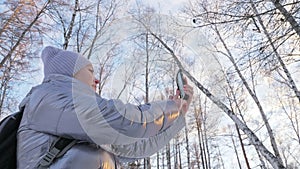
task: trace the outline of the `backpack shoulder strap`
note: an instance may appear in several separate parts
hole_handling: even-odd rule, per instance
[[[53,144],[48,151],[44,156],[39,162],[37,168],[40,169],[46,169],[52,164],[55,159],[56,158],[60,157],[72,147],[76,142],[76,140],[59,137]]]

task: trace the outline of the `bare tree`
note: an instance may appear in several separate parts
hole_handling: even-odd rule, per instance
[[[18,99],[19,96],[16,96],[13,91],[16,89],[16,85],[24,81],[25,75],[28,75],[29,72],[33,72],[34,67],[28,63],[36,61],[34,59],[37,52],[32,47],[38,45],[41,41],[38,34],[41,24],[41,18],[44,14],[45,10],[49,7],[50,1],[43,2],[37,1],[24,1],[22,0],[17,2],[16,1],[4,2],[1,7],[5,11],[0,13],[0,19],[4,23],[0,28],[0,40],[1,44],[0,49],[0,55],[1,61],[0,65],[1,87],[1,113],[4,112],[8,114],[14,111],[16,111]]]
[[[225,4],[220,1],[211,2],[203,0],[196,0],[190,2],[189,8],[185,8],[184,12],[190,16],[194,26],[204,31],[209,32],[210,28],[218,28],[223,30],[221,31],[208,34],[217,39],[221,36],[224,41],[228,40],[227,46],[221,45],[211,37],[213,44],[217,47],[217,51],[222,53],[223,56],[229,56],[228,51],[232,50],[231,55],[231,62],[237,65],[230,66],[222,60],[224,67],[232,72],[226,72],[227,74],[236,74],[239,79],[235,78],[230,83],[234,83],[234,80],[244,84],[249,83],[245,90],[255,95],[257,102],[259,100],[261,109],[265,115],[264,121],[270,123],[268,127],[268,132],[275,157],[279,158],[279,162],[283,167],[282,154],[279,150],[287,144],[293,145],[297,137],[297,120],[299,119],[292,115],[295,109],[299,109],[299,106],[294,104],[287,104],[299,102],[299,92],[295,83],[298,79],[297,77],[298,70],[294,71],[296,64],[292,61],[295,53],[299,47],[299,35],[297,32],[299,25],[296,21],[296,14],[299,9],[299,1],[272,1],[268,3],[264,1],[255,1],[253,0],[249,2],[229,1]],[[223,101],[226,104],[234,104],[235,109],[231,110],[238,115],[245,124],[251,122],[243,117],[249,110],[245,112],[241,111],[238,107],[241,99],[241,95],[232,94],[231,100]],[[279,124],[273,120],[278,119],[270,114],[270,105],[276,105],[281,104],[283,108],[273,108],[274,111],[278,112],[278,116],[289,115],[285,118],[281,118],[280,126],[285,127],[282,131],[293,134],[293,136],[286,136],[280,131],[273,127]],[[270,91],[275,93],[265,97],[261,97],[262,91],[255,91],[259,84],[267,88],[271,85]],[[269,83],[260,82],[266,79],[266,77],[276,80]],[[262,166],[266,166],[261,157],[258,158],[262,161]],[[260,148],[254,145],[256,149],[260,152]],[[258,134],[258,130],[251,130]],[[291,156],[289,160],[295,161]],[[285,131],[286,128],[292,132]],[[258,154],[264,157],[263,153]],[[286,167],[289,162],[285,162]],[[282,102],[284,99],[289,101]],[[275,102],[274,98],[277,98]]]
[[[277,49],[272,41],[271,37],[270,35],[258,12],[253,1],[251,1],[251,5],[255,14],[257,15],[257,20],[258,18],[259,23],[262,28],[265,35],[272,48],[274,53],[280,64],[288,80],[288,82],[291,88],[295,93],[295,94],[299,101],[300,103],[300,91],[298,90],[296,85],[291,75],[291,74],[287,68],[286,65],[283,60],[280,56],[277,50]],[[288,14],[288,12],[280,5],[278,1],[273,1],[277,8],[283,13],[286,18],[291,24],[296,31],[299,37],[300,37],[300,28],[299,26],[292,16]],[[277,154],[279,158],[280,157],[278,151],[276,151],[274,149],[276,156]],[[273,142],[272,144],[274,144]]]
[[[291,26],[295,31],[298,35],[300,38],[300,27],[295,18],[292,14],[291,12],[290,12],[286,9],[285,8],[281,3],[279,0],[272,0],[271,2],[273,3],[275,7],[279,10],[286,20],[287,21],[289,22]],[[297,2],[293,2],[291,3],[298,4],[299,4],[299,2],[295,1]],[[296,7],[296,11],[298,10]],[[291,5],[290,3],[289,5]]]
[[[191,163],[190,150],[189,152],[191,145],[190,147],[188,132],[189,134],[188,130],[188,126],[186,124],[185,129],[185,139],[186,147],[185,147],[187,154],[187,164],[188,168],[191,168]]]
[[[200,163],[200,159],[201,159],[202,168],[204,169],[208,168],[208,163],[205,161],[207,161],[206,154],[206,150],[204,144],[205,144],[205,140],[202,133],[203,133],[202,124],[206,122],[204,121],[202,121],[203,113],[204,110],[202,109],[201,100],[200,98],[199,101],[199,109],[196,108],[196,106],[194,106],[194,113],[196,124],[197,131],[198,141],[200,152],[199,152],[196,153],[197,165],[201,164]],[[199,166],[198,166],[199,168],[201,167]],[[197,154],[199,153],[199,155]],[[199,157],[200,155],[200,158]]]
[[[4,45],[1,45],[2,51],[6,51],[5,54],[1,54],[2,56],[0,64],[0,68],[2,68],[7,60],[11,58],[14,53],[18,48],[24,44],[26,44],[26,39],[24,39],[29,32],[30,32],[32,28],[36,23],[50,3],[50,0],[49,0],[39,9],[40,8],[35,8],[33,14],[26,14],[30,8],[34,8],[35,4],[31,4],[32,6],[27,5],[26,1],[20,3],[20,4],[13,13],[3,26],[0,33],[3,35],[4,34],[11,32],[11,28],[15,27],[17,24],[19,28],[21,29],[16,32],[12,32],[16,34],[15,35],[16,39],[10,39],[11,42],[8,47],[7,49]],[[29,15],[28,22],[19,22],[20,17],[23,17],[27,15]],[[3,44],[3,40],[5,39],[1,39],[0,42]],[[21,12],[19,11],[23,11],[23,13]]]
[[[78,11],[79,5],[79,0],[75,0],[75,4],[74,6],[72,15],[70,23],[66,29],[66,27],[59,12],[60,11],[55,11],[57,12],[59,17],[60,17],[60,21],[63,27],[64,41],[63,45],[63,49],[67,49],[68,47],[69,42],[73,31],[73,26],[74,28],[76,16],[79,10]]]
[[[171,154],[170,145],[169,143],[166,147],[166,151],[167,165],[167,169],[171,169]]]
[[[185,74],[202,92],[214,103],[221,109],[238,125],[241,130],[243,130],[250,140],[252,144],[258,147],[260,152],[271,164],[274,168],[285,168],[282,164],[277,158],[277,157],[272,154],[262,143],[252,130],[235,115],[225,104],[216,97],[208,90],[198,81],[187,71],[184,68],[178,58],[175,54],[174,52],[162,39],[152,32],[151,33],[152,35],[159,40],[169,53],[170,53],[177,64],[179,68],[181,68]]]
[[[279,162],[283,165],[275,138],[271,127],[268,121],[267,117],[259,100],[256,94],[255,93],[250,87],[244,76],[243,77],[242,73],[235,62],[231,52],[229,50],[225,42],[217,28],[215,30],[223,45],[226,50],[227,54],[225,54],[229,59],[233,65],[235,69],[242,81],[247,90],[255,102],[261,114],[263,120],[268,132],[273,150],[275,152],[275,156],[278,158]]]

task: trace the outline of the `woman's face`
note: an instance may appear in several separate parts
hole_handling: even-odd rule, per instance
[[[91,87],[96,91],[97,80],[95,79],[94,74],[94,70],[92,65],[90,64],[86,66],[77,72],[74,76],[74,78],[75,78],[81,81]]]

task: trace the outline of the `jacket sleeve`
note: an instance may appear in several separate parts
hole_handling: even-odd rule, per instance
[[[118,156],[120,161],[129,161],[132,159],[146,158],[152,155],[168,144],[171,139],[185,126],[185,120],[184,116],[180,115],[179,117],[169,128],[162,132],[156,135],[146,139],[141,139],[134,143],[123,145],[106,145],[100,146],[107,151],[112,153]]]
[[[164,101],[150,102],[152,103],[137,106],[132,104],[125,104],[119,100],[107,100],[93,93],[87,94],[88,91],[83,92],[79,90],[75,90],[78,92],[74,92],[73,100],[75,107],[75,111],[79,121],[83,129],[92,140],[98,145],[109,144],[120,145],[129,144],[152,137],[163,132],[168,128],[173,125],[173,122],[178,118],[180,114],[174,101],[170,100]]]

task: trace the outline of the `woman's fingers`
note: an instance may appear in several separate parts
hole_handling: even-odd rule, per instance
[[[188,85],[188,82],[186,77],[183,77],[183,83],[184,85]]]
[[[189,94],[189,96],[188,100],[181,99],[179,96],[180,96],[180,91],[178,90],[176,90],[176,92],[174,96],[169,96],[169,99],[171,99],[175,101],[178,108],[180,112],[183,112],[181,113],[186,114],[188,110],[188,109],[193,97],[193,87],[191,87],[191,86],[187,84],[187,80],[184,76],[184,80],[183,78],[185,85],[182,87],[184,87],[184,91],[188,96]]]
[[[193,94],[193,88],[189,85],[184,85],[184,89],[185,93],[189,95],[190,98],[192,98]]]

